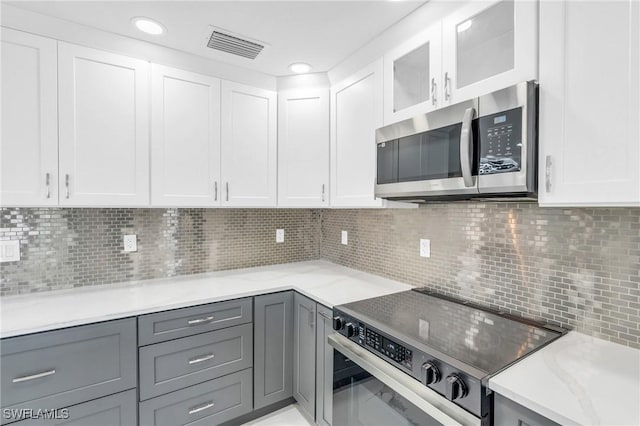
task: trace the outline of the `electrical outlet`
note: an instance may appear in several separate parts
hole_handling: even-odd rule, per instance
[[[277,229],[276,232],[276,243],[283,243],[284,241],[285,236],[284,229]]]
[[[5,241],[0,241],[0,262],[11,262],[20,260],[20,240],[7,240]]]
[[[420,255],[421,257],[430,258],[430,240],[428,239],[420,239]]]
[[[341,233],[341,244],[346,245],[348,245],[348,232],[344,230],[342,230]]]
[[[124,251],[127,252],[136,252],[137,250],[137,237],[134,233],[130,235],[125,235],[124,238]]]

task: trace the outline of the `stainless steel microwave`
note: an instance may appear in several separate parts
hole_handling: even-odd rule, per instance
[[[380,128],[376,131],[377,159],[377,177],[375,187],[375,196],[388,199],[420,202],[445,198],[500,197],[513,196],[536,199],[537,189],[537,122],[538,88],[534,81],[525,82],[476,98]]]

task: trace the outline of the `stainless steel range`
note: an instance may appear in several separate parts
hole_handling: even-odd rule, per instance
[[[493,396],[487,385],[489,378],[518,360],[561,336],[565,330],[490,310],[468,303],[434,294],[424,288],[408,291],[346,304],[334,308],[333,326],[337,333],[329,337],[329,342],[335,349],[334,360],[333,426],[348,425],[423,425],[454,424],[492,426]]]

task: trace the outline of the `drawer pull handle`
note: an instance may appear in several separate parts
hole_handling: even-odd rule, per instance
[[[209,402],[204,404],[200,406],[195,406],[189,409],[189,415],[194,414],[205,410],[211,408],[215,405],[213,401],[209,401]]]
[[[52,370],[51,370],[31,375],[15,378],[11,381],[14,383],[18,383],[37,379],[49,376],[55,374],[56,370],[54,369]]]
[[[194,358],[193,358],[188,361],[190,365],[191,365],[203,362],[209,360],[213,359],[216,356],[212,353],[200,357]]]
[[[188,321],[188,325],[196,325],[209,322],[214,320],[214,316],[209,316],[209,317],[192,320],[190,320]]]

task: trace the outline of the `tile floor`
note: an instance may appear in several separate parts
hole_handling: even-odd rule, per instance
[[[243,426],[313,426],[313,424],[308,421],[301,412],[298,404],[293,404],[279,410],[244,424]]]

